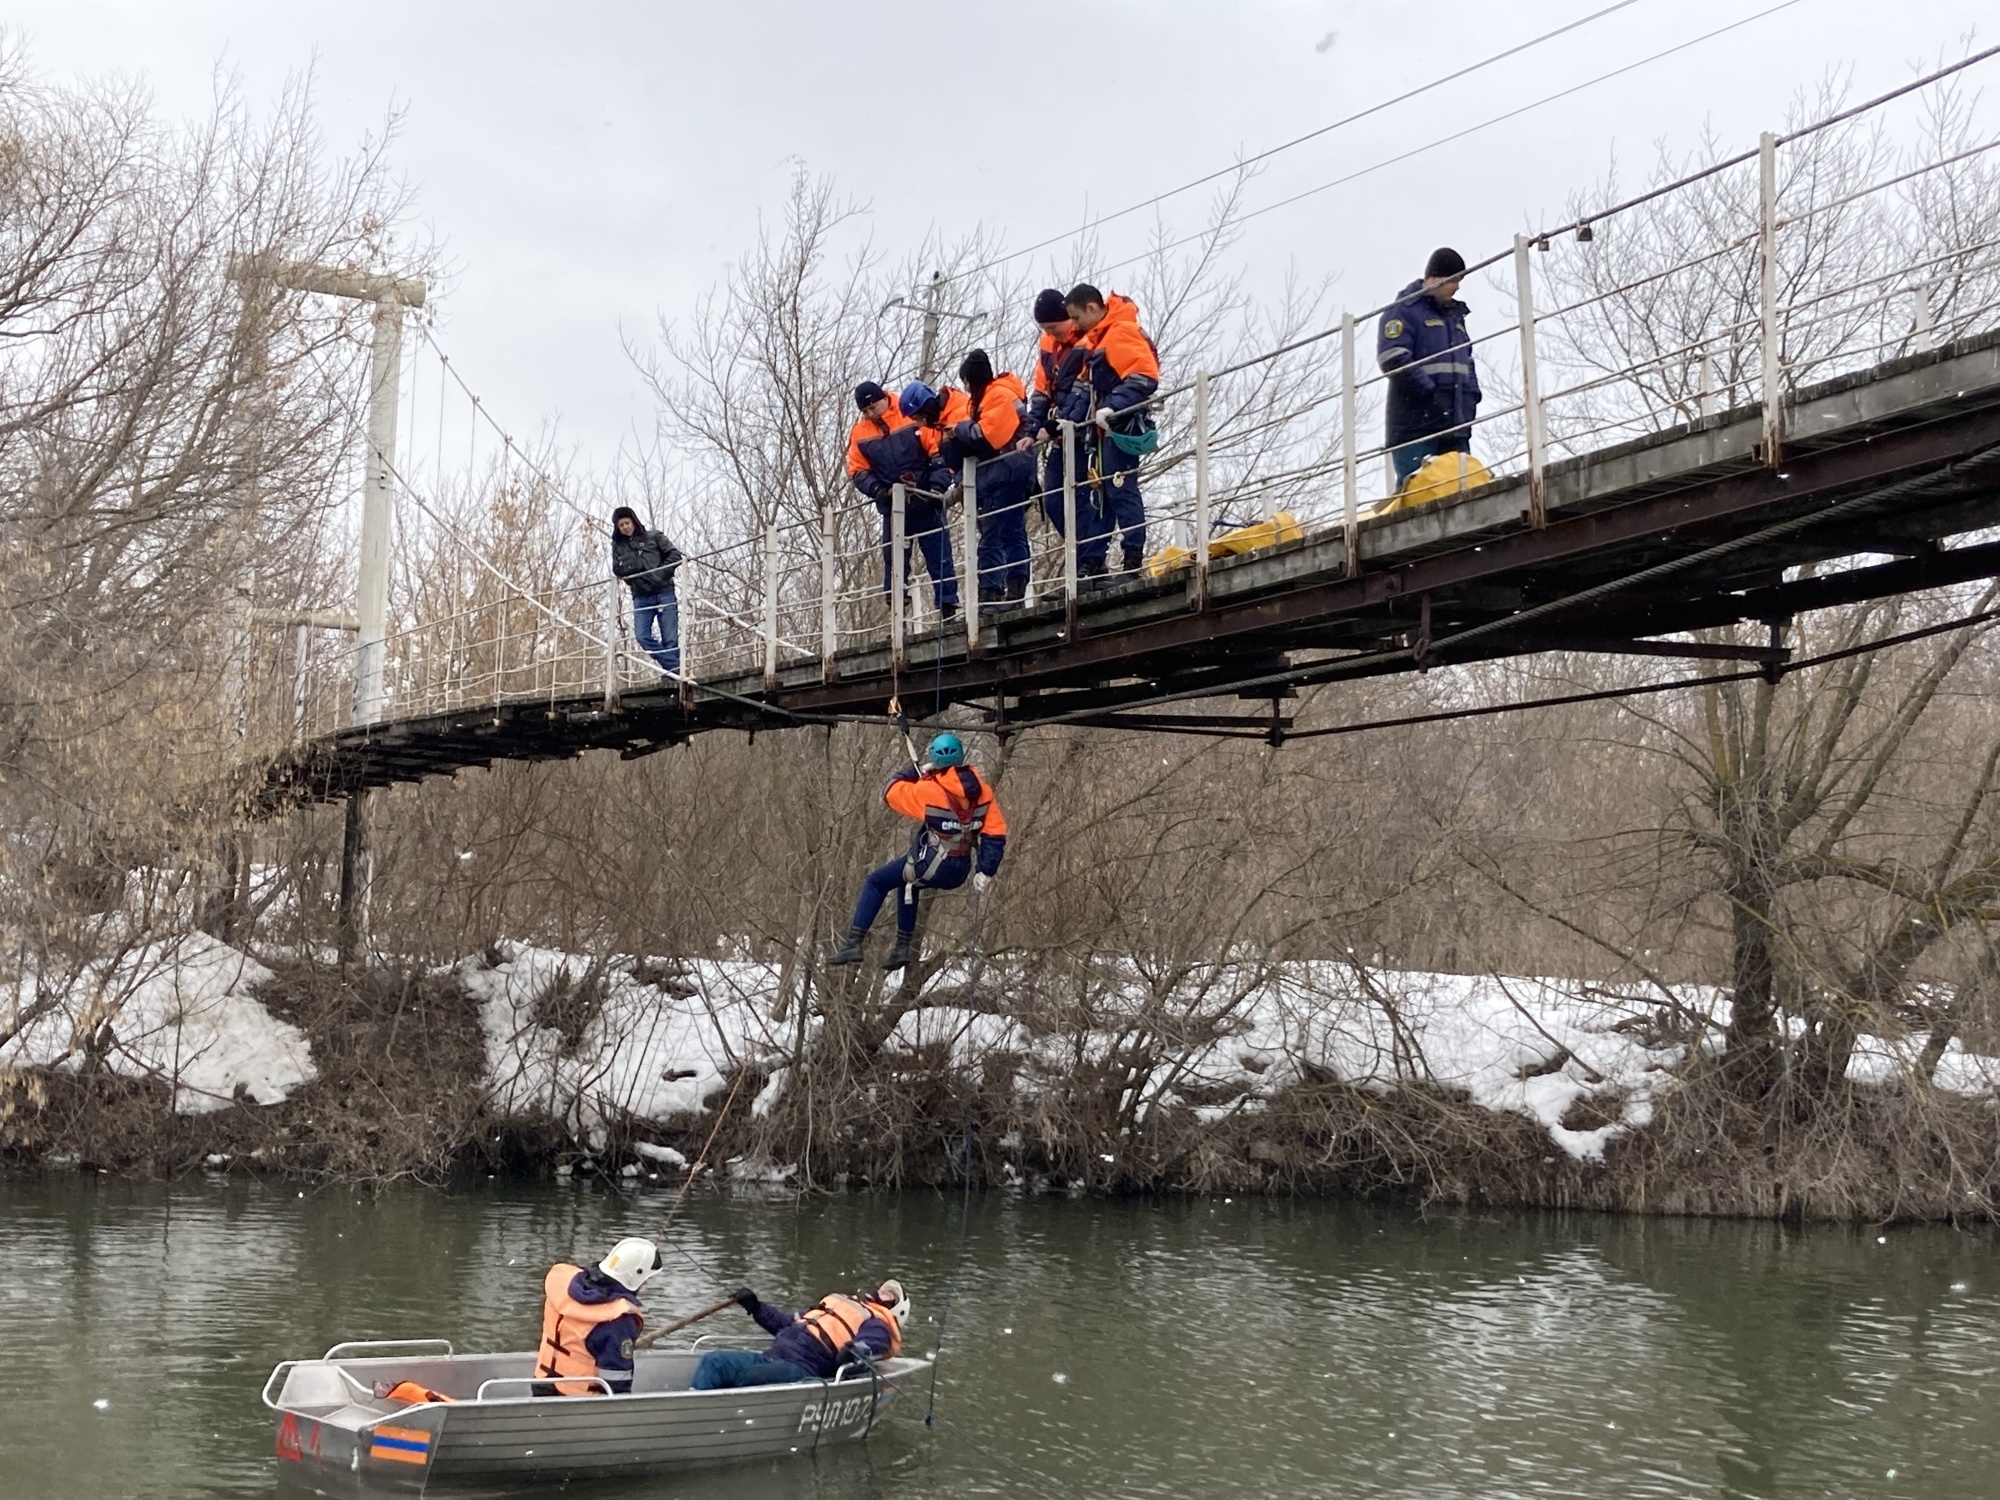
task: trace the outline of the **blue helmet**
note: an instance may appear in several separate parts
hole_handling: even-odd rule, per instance
[[[965,761],[965,748],[959,737],[952,732],[943,732],[934,737],[927,750],[927,756],[932,766],[938,768],[955,768],[963,765]]]
[[[923,381],[911,381],[903,387],[899,395],[898,404],[901,413],[908,418],[915,419],[925,406],[937,399],[937,392]]]

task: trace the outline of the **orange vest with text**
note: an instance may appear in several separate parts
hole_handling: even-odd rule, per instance
[[[829,1351],[837,1356],[854,1341],[866,1320],[871,1316],[881,1319],[891,1333],[890,1357],[900,1354],[902,1342],[899,1324],[890,1308],[872,1300],[860,1299],[833,1293],[799,1318]]]

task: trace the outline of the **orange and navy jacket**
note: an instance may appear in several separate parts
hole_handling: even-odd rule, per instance
[[[1119,294],[1108,295],[1106,316],[1081,339],[1086,352],[1086,376],[1091,408],[1107,408],[1118,413],[1146,402],[1159,388],[1160,370],[1156,347],[1140,326],[1137,305]],[[1077,420],[1089,417],[1087,409]]]
[[[616,1395],[630,1391],[635,1343],[644,1326],[644,1307],[634,1295],[596,1268],[584,1269],[560,1262],[545,1275],[542,1335],[535,1376],[601,1377]],[[555,1380],[555,1391],[566,1396],[602,1394],[602,1388],[587,1379]]]
[[[774,1337],[767,1351],[770,1358],[795,1364],[822,1380],[832,1377],[843,1361],[841,1355],[849,1344],[859,1345],[876,1358],[891,1357],[902,1349],[901,1331],[892,1311],[871,1299],[834,1294],[810,1309],[795,1311],[759,1300],[751,1314],[759,1326]]]
[[[1030,406],[1029,426],[1035,431],[1056,431],[1054,419],[1068,415],[1076,382],[1084,368],[1089,353],[1080,335],[1066,341],[1044,332],[1039,340]]]
[[[857,490],[880,507],[889,505],[896,482],[941,494],[950,484],[952,476],[936,459],[937,443],[926,443],[923,430],[912,420],[903,416],[892,403],[881,418],[860,417],[851,429],[847,460],[848,473]]]
[[[1000,372],[985,388],[976,414],[951,428],[951,445],[961,457],[988,458],[1008,453],[1030,431],[1023,417],[1024,388],[1013,372]]]
[[[1005,850],[1007,830],[1005,818],[991,790],[971,765],[919,774],[914,767],[903,767],[888,780],[882,797],[889,808],[922,824],[911,840],[909,861],[925,874],[942,859],[974,857],[976,844],[976,872],[990,876],[998,872]]]

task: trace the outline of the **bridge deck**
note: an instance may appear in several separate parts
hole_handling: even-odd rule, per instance
[[[2000,575],[2000,541],[1944,548],[1943,541],[2000,524],[2000,336],[1987,336],[1824,383],[1794,396],[1781,466],[1760,461],[1761,411],[1745,407],[1549,467],[1546,526],[1530,525],[1525,478],[1500,481],[1444,505],[1363,521],[1353,577],[1338,528],[1268,552],[1213,564],[1207,607],[1194,609],[1187,578],[1132,582],[1084,598],[1072,623],[1061,601],[1000,616],[971,654],[961,628],[911,639],[899,681],[911,706],[977,704],[993,725],[1075,722],[1167,728],[1175,719],[1143,712],[1184,696],[1276,697],[1289,686],[1559,649],[1770,660],[1776,648],[1710,648],[1655,638]],[[598,696],[506,702],[340,731],[305,744],[271,767],[264,798],[269,807],[509,760],[564,759],[598,747],[643,755],[712,728],[783,728],[829,713],[882,713],[893,688],[887,640],[840,654],[830,679],[818,658],[782,663],[774,689],[758,673],[706,678],[690,696],[666,690],[626,694],[615,713]],[[1860,564],[1788,580],[1788,569],[1844,559]]]

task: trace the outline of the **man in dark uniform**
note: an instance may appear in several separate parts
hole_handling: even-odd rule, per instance
[[[1466,320],[1468,308],[1456,298],[1466,266],[1461,256],[1450,248],[1439,248],[1430,256],[1421,279],[1408,285],[1380,318],[1377,363],[1388,379],[1386,443],[1390,448],[1398,488],[1430,457],[1441,452],[1470,452],[1470,434],[1481,395]]]

